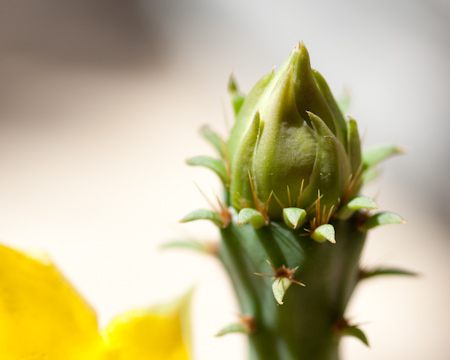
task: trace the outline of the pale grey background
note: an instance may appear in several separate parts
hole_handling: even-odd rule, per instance
[[[244,359],[242,337],[234,335],[218,340],[211,336],[226,323],[234,321],[237,307],[224,273],[214,259],[177,251],[160,253],[157,246],[169,239],[184,237],[217,239],[216,229],[209,224],[178,225],[177,220],[192,209],[208,206],[193,184],[194,180],[210,196],[221,188],[214,176],[201,169],[189,169],[183,159],[198,154],[213,154],[196,132],[206,122],[224,135],[231,121],[225,88],[229,73],[234,70],[242,89],[247,92],[259,77],[281,63],[298,40],[306,41],[314,66],[323,73],[336,95],[348,87],[354,95],[350,114],[358,120],[367,146],[377,143],[397,143],[410,152],[385,164],[383,178],[364,192],[369,195],[377,194],[381,208],[403,214],[408,224],[373,230],[364,255],[364,265],[399,265],[422,273],[419,279],[392,278],[376,279],[359,287],[347,314],[357,322],[362,322],[373,347],[367,349],[351,338],[342,343],[346,360],[448,359],[449,288],[449,179],[450,4],[447,0],[365,2],[361,1],[225,0],[147,1],[67,0],[5,0],[0,3],[0,182],[0,238],[12,246],[45,249],[98,312],[102,326],[123,310],[170,299],[195,284],[197,289],[194,305],[195,359]]]

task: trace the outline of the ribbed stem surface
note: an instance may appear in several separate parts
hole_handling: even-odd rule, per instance
[[[334,328],[335,321],[344,315],[345,308],[358,279],[358,264],[366,233],[358,231],[352,221],[333,221],[336,231],[336,244],[327,243],[318,243],[307,236],[301,236],[299,231],[291,230],[281,223],[271,222],[269,226],[255,231],[250,225],[238,226],[234,217],[229,227],[221,231],[222,239],[219,256],[230,276],[238,298],[243,314],[252,315],[256,321],[257,331],[249,336],[250,360],[338,360],[339,337]],[[253,273],[274,274],[266,259],[277,268],[283,265],[292,268],[299,267],[295,274],[295,279],[304,283],[306,288],[292,283],[285,296],[283,305],[277,305],[271,290],[271,278],[258,276]]]

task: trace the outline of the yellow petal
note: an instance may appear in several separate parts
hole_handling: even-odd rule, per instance
[[[188,315],[186,309],[189,300],[186,296],[183,300],[173,304],[147,309],[137,310],[131,311],[117,317],[104,329],[103,334],[104,341],[107,349],[104,360],[185,360],[189,359],[188,353],[191,351],[188,347],[190,342],[188,338],[189,334],[187,330]]]
[[[86,360],[95,359],[100,341],[95,313],[48,259],[43,257],[39,258],[0,245],[0,356],[2,360]]]

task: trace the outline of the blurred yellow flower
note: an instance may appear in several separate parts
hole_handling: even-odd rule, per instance
[[[119,316],[110,323],[103,331],[99,331],[95,312],[76,291],[46,256],[25,253],[0,245],[0,359],[5,360],[162,360],[188,360],[189,349],[186,329],[187,299],[168,305],[132,311]]]

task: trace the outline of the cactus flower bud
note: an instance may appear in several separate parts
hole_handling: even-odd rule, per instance
[[[318,194],[323,195],[319,203],[329,211],[343,197],[350,178],[356,173],[361,161],[361,152],[356,122],[352,119],[350,131],[325,81],[319,73],[311,69],[309,55],[304,45],[301,43],[292,50],[288,58],[276,74],[272,72],[261,79],[246,98],[236,117],[236,121],[227,144],[227,148],[231,169],[230,193],[232,206],[238,209],[245,207],[258,209],[263,203],[266,207],[268,217],[273,220],[282,220],[282,210],[291,206],[306,209],[317,200]]]
[[[346,319],[345,312],[351,293],[360,280],[371,276],[387,274],[412,275],[407,271],[384,268],[368,271],[360,269],[360,257],[368,230],[378,226],[405,222],[400,216],[389,212],[370,213],[379,208],[371,198],[358,194],[361,184],[376,175],[378,163],[402,150],[396,146],[378,147],[362,153],[356,120],[344,117],[323,77],[316,71],[311,69],[309,55],[304,45],[300,42],[277,72],[273,71],[260,79],[247,96],[240,92],[232,76],[228,88],[236,120],[227,142],[207,128],[202,128],[202,134],[218,152],[220,159],[203,156],[191,158],[187,164],[204,166],[216,172],[224,184],[224,204],[213,210],[200,209],[188,214],[181,222],[203,219],[212,221],[219,227],[222,241],[214,253],[225,267],[234,285],[243,316],[240,322],[228,325],[219,332],[218,336],[235,332],[248,334],[250,359],[257,360],[312,360],[334,360],[339,358],[339,338],[345,335],[354,336],[368,345],[367,338],[361,330]],[[203,250],[201,246],[177,242],[176,246],[181,246]],[[273,273],[265,275],[266,262],[271,266]],[[291,284],[303,285],[303,281],[307,287],[302,290]]]

